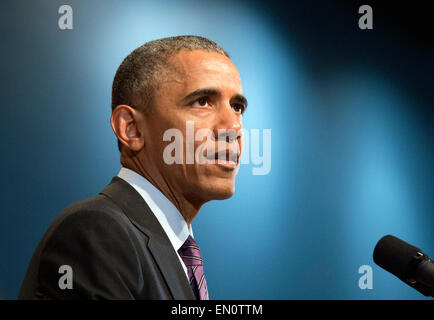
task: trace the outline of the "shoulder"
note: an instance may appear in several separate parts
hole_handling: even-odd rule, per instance
[[[48,233],[52,232],[59,228],[78,228],[86,230],[87,229],[98,226],[104,227],[115,226],[122,227],[127,229],[133,226],[122,210],[112,200],[105,196],[100,194],[85,200],[74,202],[64,209],[56,218],[48,230]]]
[[[110,199],[103,195],[98,195],[85,200],[72,203],[59,214],[47,230],[42,241],[42,251],[49,250],[54,247],[68,247],[83,248],[83,246],[101,249],[102,244],[107,249],[117,247],[121,249],[127,247],[135,247],[143,243],[146,236],[138,231],[122,210]]]
[[[73,203],[64,210],[56,219],[50,227],[44,237],[39,257],[38,270],[38,292],[53,297],[75,296],[84,297],[92,297],[96,294],[106,297],[124,297],[129,298],[138,290],[135,281],[141,277],[142,269],[142,258],[147,250],[145,245],[146,239],[136,231],[130,221],[115,204],[101,196],[97,196],[86,200]],[[58,290],[57,284],[60,266],[66,266],[73,270],[75,291],[71,293]]]
[[[148,238],[135,227],[119,206],[105,195],[99,194],[88,199],[72,203],[60,213],[47,230],[33,257],[20,294],[21,298],[35,298],[37,293],[44,297],[57,298],[95,298],[100,297],[129,299],[137,296],[142,289],[139,285],[143,284],[143,268],[148,268],[152,263],[147,245]],[[73,272],[74,290],[66,292],[58,288],[59,272],[61,266],[68,266]]]

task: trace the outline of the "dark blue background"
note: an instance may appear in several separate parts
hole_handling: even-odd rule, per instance
[[[269,175],[252,176],[253,165],[243,165],[238,176],[235,195],[229,200],[206,204],[192,226],[206,260],[205,270],[212,299],[420,299],[424,297],[375,265],[372,259],[372,250],[382,235],[393,234],[421,248],[434,257],[433,100],[434,54],[427,28],[431,27],[427,7],[416,1],[403,7],[394,2],[389,5],[371,4],[374,11],[374,30],[361,30],[357,27],[359,2],[350,1],[266,2],[190,1],[9,1],[1,4],[1,118],[2,158],[0,237],[0,292],[3,299],[15,299],[33,252],[50,223],[69,203],[97,194],[120,169],[116,140],[109,125],[112,78],[122,59],[135,48],[150,40],[179,34],[196,34],[211,38],[226,49],[239,69],[250,106],[243,121],[246,129],[272,129],[272,166]],[[74,30],[58,29],[58,7],[63,4],[70,4],[74,11]],[[373,290],[360,290],[358,269],[362,264],[373,267]]]

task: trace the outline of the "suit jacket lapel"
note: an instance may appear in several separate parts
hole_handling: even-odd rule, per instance
[[[172,295],[176,300],[189,299],[196,299],[187,279],[184,271],[169,239],[157,219],[139,193],[125,181],[118,177],[114,177],[110,183],[100,192],[113,200],[124,212],[129,219],[138,229],[149,237],[148,247],[155,259],[160,269]]]

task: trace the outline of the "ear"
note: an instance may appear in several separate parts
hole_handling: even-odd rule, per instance
[[[144,146],[144,142],[143,135],[140,129],[140,125],[141,115],[139,111],[127,105],[119,105],[113,110],[110,121],[113,130],[119,141],[129,149],[136,152],[140,151]]]

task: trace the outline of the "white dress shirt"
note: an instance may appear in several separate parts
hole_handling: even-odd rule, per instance
[[[187,269],[182,259],[178,253],[178,251],[187,239],[190,234],[193,238],[193,233],[191,227],[189,228],[186,222],[181,214],[171,201],[166,198],[164,194],[153,185],[145,178],[137,173],[127,168],[122,167],[118,175],[118,177],[124,180],[132,186],[143,198],[161,225],[169,239],[178,257],[188,279],[188,274]]]

